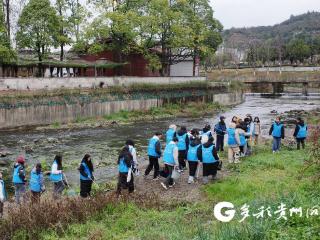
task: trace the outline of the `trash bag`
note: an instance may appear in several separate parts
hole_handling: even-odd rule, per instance
[[[175,168],[172,173],[172,177],[175,181],[176,180],[180,178],[180,174]]]

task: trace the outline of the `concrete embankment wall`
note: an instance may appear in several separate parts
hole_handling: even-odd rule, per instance
[[[124,99],[111,99],[116,97],[114,96],[100,96],[99,98],[89,99],[82,96],[75,98],[63,97],[52,99],[43,99],[39,102],[35,101],[21,101],[15,104],[5,103],[0,104],[0,129],[28,126],[45,125],[57,122],[62,123],[66,123],[74,121],[80,118],[86,118],[90,117],[103,116],[118,112],[122,110],[147,110],[153,107],[161,107],[164,103],[181,101],[185,102],[192,101],[208,101],[217,102],[223,105],[235,105],[241,103],[245,96],[240,92],[220,93],[204,91],[186,91],[177,93],[175,92],[170,95],[156,95],[151,93],[145,97],[141,95]]]
[[[83,77],[75,78],[0,78],[0,91],[13,90],[40,90],[44,89],[51,90],[63,88],[69,89],[80,88],[95,88],[101,85],[105,87],[110,86],[128,86],[134,84],[172,84],[194,82],[196,81],[201,82],[206,81],[206,77],[99,77],[97,78]]]

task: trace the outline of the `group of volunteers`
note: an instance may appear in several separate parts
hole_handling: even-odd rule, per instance
[[[144,173],[145,180],[153,169],[153,180],[159,180],[162,176],[164,180],[160,182],[161,186],[166,190],[173,187],[177,178],[187,170],[187,164],[189,172],[188,183],[190,184],[194,183],[195,179],[199,179],[200,171],[200,166],[202,166],[202,180],[205,185],[209,182],[209,177],[216,179],[217,171],[221,170],[222,163],[217,152],[224,150],[225,141],[228,145],[228,159],[229,163],[239,163],[240,158],[251,154],[253,144],[258,144],[261,128],[259,117],[252,118],[248,113],[244,119],[234,116],[227,127],[224,116],[220,116],[220,120],[213,128],[208,124],[201,130],[195,128],[188,131],[186,127],[182,125],[178,130],[176,125],[170,125],[166,133],[156,132],[152,138],[148,141],[147,154],[149,159],[149,163]],[[63,170],[62,155],[57,154],[54,159],[50,171],[43,172],[41,163],[37,163],[31,171],[28,180],[25,165],[25,159],[22,155],[17,158],[13,168],[13,173],[12,180],[15,192],[15,202],[20,205],[21,199],[25,202],[26,191],[26,187],[29,186],[32,204],[39,203],[41,195],[45,190],[44,179],[44,175],[49,175],[49,179],[53,184],[53,199],[59,199],[63,191],[68,185],[67,179]],[[128,139],[121,150],[117,160],[119,174],[117,188],[117,193],[121,194],[122,189],[127,189],[130,193],[134,192],[134,177],[139,175],[137,155],[134,142]],[[93,173],[94,169],[90,154],[85,154],[78,168],[80,179],[80,196],[86,198],[90,196],[92,185],[94,181]],[[284,139],[284,126],[279,116],[271,126],[269,133],[273,138],[272,150],[274,153],[280,150],[281,139]],[[297,118],[297,122],[293,136],[297,139],[297,149],[305,148],[305,141],[308,131],[307,126],[301,118]],[[3,205],[7,198],[4,181],[0,172],[0,218],[3,213]],[[162,158],[164,166],[160,171],[159,159]],[[165,141],[165,148],[161,142],[163,137]],[[217,138],[214,142],[214,134]]]

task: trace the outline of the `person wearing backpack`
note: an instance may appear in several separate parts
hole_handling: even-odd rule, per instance
[[[27,179],[26,181],[25,164],[25,159],[23,156],[19,156],[17,159],[15,165],[14,163],[13,177],[12,181],[14,186],[15,192],[15,202],[18,204],[20,204],[20,198],[23,198],[24,201],[26,190],[26,185]]]
[[[299,117],[297,118],[297,122],[293,136],[296,138],[297,144],[297,149],[300,150],[300,145],[302,145],[302,149],[306,148],[305,147],[305,139],[307,138],[308,132],[307,124],[305,124],[303,119]]]
[[[82,198],[86,198],[91,196],[92,182],[93,184],[94,179],[93,172],[94,172],[92,160],[90,155],[86,153],[82,160],[78,169],[80,174],[80,195]]]
[[[41,193],[45,191],[44,180],[41,163],[37,163],[35,167],[32,170],[30,174],[29,188],[31,192],[31,199],[32,203],[39,203],[40,201]]]

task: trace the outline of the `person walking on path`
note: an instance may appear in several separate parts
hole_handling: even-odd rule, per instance
[[[230,123],[228,130],[227,128],[228,140],[228,159],[229,163],[239,163],[239,156],[240,148],[239,150],[240,141],[240,137],[237,131],[236,130],[236,124],[232,122],[233,123]]]
[[[162,153],[160,141],[163,135],[159,132],[157,132],[149,141],[147,152],[148,152],[149,160],[149,164],[145,172],[145,177],[149,175],[153,168],[154,170],[153,180],[158,180],[159,178],[159,158],[160,158]]]
[[[125,144],[127,146],[128,146],[130,152],[133,158],[133,162],[132,169],[133,173],[137,176],[139,176],[140,173],[138,168],[139,162],[138,164],[137,154],[134,141],[130,139],[128,139]]]
[[[32,203],[39,203],[40,201],[41,193],[45,191],[44,180],[41,163],[37,163],[35,167],[32,170],[30,175],[30,179],[29,186],[31,193],[31,199]]]
[[[220,165],[219,157],[215,148],[212,137],[211,139],[210,137],[207,142],[202,145],[198,148],[197,153],[198,159],[202,162],[203,170],[203,183],[206,184],[209,182],[209,177],[211,174],[213,180],[216,178],[217,172],[219,169],[219,163]],[[208,138],[206,135],[204,138]]]
[[[65,184],[63,171],[62,160],[62,155],[58,154],[59,155],[56,155],[53,163],[51,168],[50,179],[54,184],[53,197],[55,199],[59,199],[61,196],[66,184]]]
[[[24,202],[25,198],[26,189],[26,185],[27,179],[26,181],[25,164],[25,159],[23,156],[19,156],[17,159],[15,165],[14,163],[13,178],[13,183],[15,191],[15,201],[18,205],[19,204],[21,203],[20,198],[22,198]]]
[[[201,142],[199,138],[194,136],[190,140],[190,142],[187,154],[187,159],[189,166],[189,173],[188,184],[190,184],[194,182],[194,179],[196,176],[197,169],[199,164],[199,160],[197,154],[198,149],[201,145]]]
[[[219,153],[219,151],[223,152],[224,150],[224,135],[226,134],[226,130],[227,130],[225,122],[225,118],[224,116],[220,116],[220,122],[215,125],[214,130],[215,131],[217,136],[216,143],[216,149]]]
[[[134,192],[134,178],[132,172],[131,167],[133,163],[133,158],[131,154],[128,146],[125,146],[121,151],[118,157],[117,163],[118,165],[119,174],[117,188],[117,194],[120,195],[122,191],[122,189],[128,189],[129,194]]]
[[[178,158],[179,162],[179,168],[180,172],[185,170],[186,168],[186,155],[188,150],[189,144],[189,138],[187,130],[188,129],[184,126],[182,126],[176,135],[177,139],[178,137],[178,142],[177,144],[179,152]]]
[[[307,137],[308,133],[308,129],[307,124],[305,124],[303,119],[299,117],[297,118],[297,122],[293,136],[296,138],[297,144],[297,149],[300,150],[300,145],[302,145],[302,149],[306,148],[305,147],[305,140]]]
[[[94,178],[93,174],[94,170],[92,160],[90,155],[86,153],[82,160],[79,167],[80,177],[80,195],[82,198],[86,198],[91,196],[92,182],[93,184]]]
[[[276,117],[276,118],[275,122],[271,125],[271,127],[268,134],[273,136],[273,140],[272,149],[273,153],[279,152],[281,144],[281,139],[284,139],[285,135],[284,130],[284,126],[282,122],[281,124],[281,120],[280,117]]]
[[[179,164],[178,158],[178,154],[179,154],[177,145],[178,141],[178,139],[177,137],[173,137],[172,141],[168,144],[166,146],[164,152],[163,159],[165,166],[165,172],[168,174],[164,182],[161,182],[162,187],[167,190],[168,188],[173,187],[175,183],[173,177],[172,179],[172,174],[174,170],[175,166],[177,169]]]

